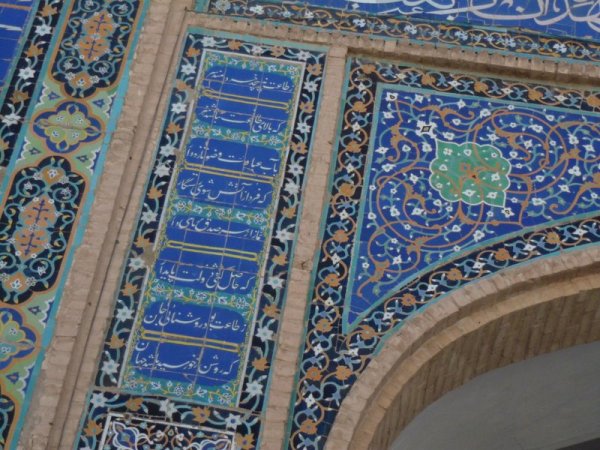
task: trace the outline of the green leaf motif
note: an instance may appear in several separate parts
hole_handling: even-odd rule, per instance
[[[497,207],[504,207],[506,196],[506,191],[511,183],[508,177],[511,168],[511,164],[496,147],[489,145],[481,145],[474,143],[466,143],[460,144],[436,140],[436,157],[431,163],[430,167],[431,173],[429,181],[432,188],[439,192],[444,199],[450,202],[462,201],[471,205],[477,205],[483,203]]]

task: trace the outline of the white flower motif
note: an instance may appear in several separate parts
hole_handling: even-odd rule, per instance
[[[429,123],[418,119],[417,124],[417,130],[416,132],[418,136],[422,136],[426,135],[431,137],[435,137],[435,132],[434,132],[437,125],[436,123],[430,122]]]
[[[104,361],[102,365],[101,372],[108,376],[112,379],[112,375],[116,374],[118,370],[118,365],[114,360],[110,359],[105,361]]]
[[[15,113],[11,113],[11,114],[6,115],[1,119],[4,124],[9,126],[17,124],[21,119],[21,117]]]
[[[484,233],[480,230],[476,230],[473,236],[473,238],[476,242],[480,241],[484,236],[485,238],[485,233]]]
[[[318,87],[317,83],[315,81],[309,80],[304,83],[304,89],[305,89],[309,92],[316,92],[316,91]]]
[[[305,401],[305,402],[308,407],[311,408],[315,403],[316,405],[316,401],[312,394],[311,394],[303,400]]]
[[[216,41],[214,37],[208,36],[206,36],[202,38],[201,42],[203,47],[213,47],[216,45]]]
[[[139,257],[136,257],[131,259],[128,265],[134,271],[142,268],[146,266],[145,265],[144,260]]]
[[[257,329],[256,336],[257,337],[262,340],[261,341],[265,342],[272,339],[273,335],[273,331],[268,328],[268,327],[264,326]]]
[[[181,102],[176,102],[178,103],[174,103],[171,107],[171,111],[176,114],[182,113],[186,111],[187,110],[187,106],[185,103]]]
[[[282,287],[284,283],[283,279],[280,278],[275,276],[270,276],[272,277],[269,277],[267,284],[274,288],[274,289],[278,289]]]
[[[297,130],[301,133],[309,133],[311,130],[311,126],[309,125],[305,122],[299,122],[297,126]]]
[[[148,224],[153,222],[156,221],[157,217],[157,213],[153,211],[147,210],[142,213],[140,220],[145,223]]]
[[[159,152],[161,156],[168,157],[174,155],[176,149],[173,145],[169,144],[164,144],[166,145],[161,146]]]
[[[300,164],[293,162],[289,167],[289,169],[288,169],[291,174],[295,176],[301,175],[303,172],[303,168]]]
[[[536,197],[535,197],[533,198],[532,199],[532,204],[535,206],[540,206],[546,203],[546,202],[544,199]]]
[[[166,399],[160,401],[160,405],[159,409],[160,411],[165,413],[167,417],[171,418],[173,414],[177,411],[175,406],[170,400]]]
[[[35,76],[35,71],[30,67],[26,67],[19,70],[19,74],[18,75],[20,79],[26,80]]]
[[[300,190],[300,189],[299,185],[292,181],[288,181],[284,187],[284,191],[285,191],[291,195],[297,195]]]
[[[170,172],[170,168],[165,164],[161,164],[157,166],[154,172],[155,175],[159,177],[168,176]]]
[[[44,36],[51,33],[52,32],[52,28],[49,26],[45,24],[40,25],[36,26],[35,31],[36,34],[40,36]]]
[[[298,60],[303,61],[307,61],[311,56],[311,54],[309,52],[301,50],[298,53],[296,56]]]
[[[90,401],[94,408],[104,407],[106,404],[106,399],[102,393],[94,393]]]
[[[263,391],[263,387],[261,383],[259,381],[255,380],[247,384],[246,388],[246,392],[248,392],[250,398],[262,395]]]
[[[181,72],[187,75],[195,74],[196,70],[195,66],[189,63],[185,63],[181,68]]]
[[[293,234],[287,230],[286,229],[276,230],[276,239],[277,239],[282,242],[288,241],[293,239]]]
[[[133,310],[125,306],[121,307],[117,311],[116,317],[117,321],[122,322],[130,319],[133,318]]]

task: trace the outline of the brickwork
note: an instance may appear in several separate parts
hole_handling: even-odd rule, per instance
[[[418,46],[410,43],[272,25],[238,19],[217,18],[191,12],[191,1],[153,0],[148,14],[132,68],[127,98],[110,150],[83,241],[77,251],[59,311],[55,335],[48,350],[40,381],[28,415],[26,429],[35,431],[21,435],[21,449],[71,449],[100,353],[128,244],[165,108],[165,91],[171,80],[174,55],[178,55],[184,30],[192,25],[231,33],[329,46],[323,97],[291,278],[275,362],[261,448],[271,450],[282,448],[303,332],[307,299],[310,293],[312,263],[319,246],[319,223],[328,192],[328,178],[338,120],[347,56],[359,54],[425,66],[469,71],[584,88],[599,84],[600,67],[454,49],[441,50],[432,45]],[[345,399],[327,444],[329,449],[363,448],[384,449],[417,412],[447,391],[488,370],[544,352],[599,339],[600,309],[597,300],[599,251],[589,248],[541,260],[465,287],[420,314],[402,328],[371,363]]]

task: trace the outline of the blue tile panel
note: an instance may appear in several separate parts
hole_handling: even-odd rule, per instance
[[[237,402],[250,332],[255,311],[261,271],[270,236],[269,230],[282,179],[282,166],[287,156],[303,69],[302,62],[284,62],[206,50],[199,70],[198,97],[193,113],[190,134],[183,159],[176,172],[161,225],[156,261],[151,269],[130,343],[121,383],[124,390],[146,394],[163,394],[214,404],[233,406]],[[176,103],[170,109],[184,109],[186,104]]]
[[[183,425],[206,426],[220,433],[234,433],[237,448],[258,448],[281,309],[284,305],[288,277],[294,246],[304,181],[316,119],[325,57],[321,48],[313,47],[300,49],[268,41],[244,42],[233,36],[190,29],[185,40],[158,147],[124,271],[93,391],[89,395],[77,448],[100,449],[103,435],[110,432],[110,414],[133,414],[140,411],[152,423],[167,421]],[[192,441],[199,448],[211,448],[205,435]],[[126,425],[144,434],[141,422]]]
[[[408,67],[353,58],[349,63],[335,163],[331,177],[329,205],[323,216],[322,241],[313,274],[313,289],[289,426],[288,449],[322,449],[343,399],[388,337],[421,309],[470,282],[495,274],[503,269],[576,248],[600,243],[600,165],[600,95],[596,92],[564,89]]]
[[[350,12],[364,12],[377,15],[410,16],[423,19],[442,20],[451,23],[458,23],[489,27],[526,29],[551,35],[583,38],[600,40],[600,6],[594,2],[581,2],[565,0],[558,2],[547,0],[519,0],[514,2],[461,0],[442,2],[426,0],[417,1],[405,0],[394,1],[352,0],[308,0],[302,4],[339,9]]]
[[[470,14],[468,23],[435,14],[421,15],[378,14],[367,10],[387,4],[377,2],[360,4],[354,3],[349,8],[341,9],[330,3],[290,2],[255,0],[207,0],[206,9],[210,14],[234,16],[347,33],[406,40],[419,45],[432,44],[443,48],[462,47],[476,52],[485,50],[493,53],[535,56],[555,60],[600,62],[600,34],[598,30],[598,13],[592,14],[589,21],[572,20],[565,26],[546,26],[543,33],[537,28],[532,31],[523,30],[511,16],[501,19],[516,26],[485,26],[481,24],[500,23],[489,18],[477,18]]]
[[[23,40],[28,23],[34,12],[37,4],[37,0],[24,0],[20,1],[14,0],[7,0],[0,3],[0,92],[1,92],[9,71],[13,64],[13,59],[17,56],[17,52]]]
[[[564,221],[593,214],[600,210],[599,190],[595,189],[594,178],[598,174],[597,157],[600,152],[600,136],[597,117],[548,107],[485,100],[472,96],[455,96],[381,85],[377,100],[377,108],[362,197],[361,224],[357,232],[345,309],[347,325],[352,325],[374,306],[421,274],[450,259],[455,259],[509,236],[529,231],[548,223]],[[535,249],[528,247],[521,250],[525,255]]]

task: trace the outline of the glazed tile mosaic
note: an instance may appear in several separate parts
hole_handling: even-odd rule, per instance
[[[18,52],[21,42],[27,30],[30,18],[35,10],[37,5],[37,1],[31,0],[10,0],[5,2],[0,3],[0,92],[5,82],[13,61]]]
[[[596,4],[589,2],[575,4],[564,2],[552,8],[547,7],[549,2],[489,2],[476,5],[471,2],[378,2],[335,0],[300,2],[249,0],[197,0],[197,9],[211,14],[234,16],[356,34],[380,36],[385,38],[405,40],[420,45],[425,43],[449,47],[463,47],[478,51],[485,51],[506,54],[529,55],[558,60],[571,60],[600,62],[600,20]],[[408,10],[418,14],[413,16]]]
[[[600,165],[600,94],[398,66],[391,63],[354,59],[349,62],[336,164],[332,169],[330,204],[324,213],[321,249],[315,260],[313,292],[290,425],[289,449],[322,449],[343,398],[387,338],[417,311],[461,286],[511,266],[576,247],[600,243]]]
[[[52,36],[64,5],[64,0],[40,0],[30,3],[27,22],[19,21],[17,25],[9,24],[6,34],[12,34],[12,40],[6,46],[2,43],[3,66],[4,74],[0,83],[0,168],[6,167],[9,163],[18,138],[37,83],[42,75],[42,65],[49,54],[48,50]],[[20,27],[20,31],[10,29]],[[7,12],[12,9],[7,7]]]
[[[181,448],[233,448],[251,449],[257,446],[281,309],[284,303],[287,280],[301,204],[300,199],[318,105],[319,92],[325,60],[323,52],[316,47],[298,48],[281,46],[268,41],[244,42],[232,37],[198,30],[187,35],[155,160],[124,272],[96,381],[82,425],[78,449],[118,448],[122,434],[135,437],[136,445],[158,441],[157,434],[166,434],[165,427],[177,427],[187,439]],[[130,415],[143,410],[144,420]],[[210,432],[196,426],[207,426]],[[233,433],[234,440],[224,436]]]
[[[304,3],[318,7],[327,7],[349,11],[358,11],[381,15],[400,15],[482,26],[511,27],[526,29],[553,35],[597,39],[600,32],[600,12],[597,4],[590,2],[538,0],[521,0],[516,2],[459,0],[455,1],[439,2],[427,0],[393,0],[381,2],[369,0],[309,0]]]
[[[85,225],[85,216],[92,199],[92,191],[101,170],[106,147],[122,102],[127,80],[122,77],[127,68],[135,38],[134,31],[143,11],[143,2],[135,0],[101,1],[73,1],[63,15],[63,25],[55,30],[63,2],[41,1],[19,58],[3,104],[0,132],[3,165],[8,165],[2,186],[2,214],[0,218],[0,294],[2,302],[0,313],[0,346],[2,350],[0,378],[0,447],[14,449],[45,350],[52,334],[58,302],[73,250]],[[46,52],[52,40],[54,52]],[[47,71],[41,71],[45,63]]]

